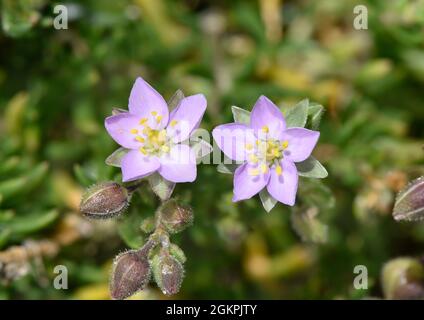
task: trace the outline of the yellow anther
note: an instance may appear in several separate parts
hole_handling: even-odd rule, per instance
[[[156,116],[157,114],[157,112],[156,111],[152,111],[151,114],[151,115]]]
[[[262,173],[267,173],[268,171],[268,166],[264,163],[262,163],[260,167]]]
[[[150,127],[146,126],[143,130],[142,132],[146,135],[150,136],[152,133],[152,131]]]
[[[275,157],[279,157],[280,156],[280,152],[278,148],[273,148],[272,151],[273,156]]]
[[[145,155],[147,154],[146,150],[142,147],[141,148],[140,146],[139,151]]]
[[[259,174],[259,170],[255,168],[251,169],[248,170],[248,175],[253,176],[258,176]]]
[[[159,123],[160,123],[163,117],[160,115],[159,114],[156,118],[156,122]]]
[[[260,140],[256,140],[256,145],[259,145],[260,144]]]
[[[170,150],[169,146],[165,145],[164,144],[161,148],[162,151],[166,153],[170,151]]]
[[[173,120],[170,122],[170,126],[173,127],[179,122],[177,120]]]
[[[282,169],[280,165],[277,165],[275,168],[275,170],[278,176],[280,176],[282,173]]]
[[[140,125],[144,125],[148,120],[147,118],[142,118],[139,122]]]
[[[258,162],[258,158],[255,156],[257,155],[251,154],[249,156],[249,161],[253,163],[257,163]]]
[[[140,142],[143,143],[145,142],[145,139],[143,137],[139,136],[138,135],[135,139]]]
[[[265,133],[268,133],[269,131],[268,125],[267,127],[266,125],[262,127],[262,131]]]
[[[138,130],[136,129],[132,129],[131,128],[130,133],[135,134],[139,133],[138,132]]]
[[[289,144],[289,142],[287,140],[286,140],[282,142],[281,145],[285,150],[288,146]]]
[[[248,151],[253,149],[253,145],[251,143],[247,143],[245,146],[246,150],[248,150]]]

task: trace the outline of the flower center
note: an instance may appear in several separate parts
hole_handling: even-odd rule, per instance
[[[252,169],[249,171],[249,175],[256,176],[262,173],[263,174],[268,172],[269,167],[273,167],[278,175],[282,175],[282,169],[280,164],[280,160],[284,158],[284,152],[288,147],[289,144],[287,140],[281,141],[273,139],[268,139],[259,139],[255,140],[256,148],[251,144],[247,143],[245,147],[249,153],[248,158],[249,162],[253,164],[258,164],[257,168]],[[262,131],[266,133],[268,128],[265,125]]]
[[[138,122],[142,129],[134,128],[129,131],[135,135],[135,139],[141,143],[141,145],[138,150],[145,155],[159,155],[163,153],[169,153],[171,145],[170,147],[171,142],[167,135],[166,129],[156,130],[158,129],[153,129],[149,126],[147,118],[143,118]],[[156,114],[158,113],[154,111],[152,112],[153,120],[158,123],[162,120],[162,116]]]

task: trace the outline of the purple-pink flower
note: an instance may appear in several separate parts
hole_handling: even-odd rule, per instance
[[[184,182],[193,182],[196,178],[196,156],[188,144],[184,143],[199,125],[206,109],[207,102],[203,94],[199,94],[183,98],[177,107],[169,113],[167,104],[162,96],[144,80],[139,77],[135,82],[130,94],[128,107],[129,111],[105,118],[105,126],[108,132],[115,141],[123,147],[130,150],[124,155],[121,161],[121,167],[124,182],[136,180],[157,172],[166,180],[177,183]]]
[[[300,127],[287,128],[283,113],[267,97],[261,96],[255,104],[251,113],[250,124],[233,123],[221,125],[215,128],[212,133],[216,142],[225,155],[231,159],[242,163],[236,170],[234,176],[234,202],[251,198],[265,188],[273,198],[287,205],[294,206],[298,185],[298,173],[295,163],[304,161],[310,156],[318,140],[320,133]]]

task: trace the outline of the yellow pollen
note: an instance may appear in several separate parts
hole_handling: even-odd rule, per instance
[[[253,145],[251,143],[247,143],[245,146],[246,150],[252,150],[253,149]]]
[[[264,163],[262,163],[260,167],[262,173],[267,173],[268,171],[268,166]]]
[[[259,145],[260,144],[260,140],[256,140],[256,145]]]
[[[170,150],[169,146],[165,145],[164,144],[161,148],[162,151],[166,153],[170,151]]]
[[[138,132],[138,130],[136,129],[132,129],[131,128],[130,133],[135,134],[139,133]]]
[[[269,131],[268,125],[267,127],[266,125],[262,127],[262,131],[265,133],[268,133]]]
[[[179,122],[177,120],[173,120],[170,122],[170,126],[173,127]]]
[[[256,176],[259,175],[259,170],[255,168],[256,169],[249,169],[248,171],[248,175],[252,176]]]
[[[281,145],[285,150],[287,148],[289,144],[287,140],[286,140],[282,142]]]
[[[156,117],[156,122],[159,123],[160,123],[163,117],[160,115]]]
[[[142,118],[139,122],[140,125],[144,125],[148,120],[147,118]]]
[[[139,151],[145,155],[147,154],[146,150],[142,147],[141,148],[140,146]]]
[[[280,176],[282,173],[282,169],[280,165],[277,165],[275,168],[275,170],[278,176]]]
[[[254,154],[250,154],[249,157],[250,162],[255,163],[259,162],[258,161],[258,159]]]
[[[151,115],[156,116],[157,114],[157,112],[156,111],[152,111],[151,114]]]
[[[143,143],[145,142],[145,139],[143,137],[139,136],[138,135],[135,139],[140,142]]]

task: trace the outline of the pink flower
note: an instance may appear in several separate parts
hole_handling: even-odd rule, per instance
[[[255,104],[251,113],[250,125],[235,123],[220,125],[213,130],[212,134],[219,147],[228,158],[243,163],[235,170],[234,181],[234,202],[251,198],[265,188],[273,198],[285,204],[293,206],[295,202],[298,185],[298,173],[295,163],[304,161],[310,156],[319,138],[319,132],[298,127],[286,128],[286,123],[282,112],[267,97],[261,96]]]
[[[144,80],[139,77],[135,81],[129,97],[129,111],[105,118],[105,126],[108,132],[115,141],[123,147],[131,150],[121,159],[121,167],[124,182],[140,179],[157,171],[165,179],[172,182],[193,182],[196,178],[196,159],[193,151],[187,144],[183,143],[199,125],[206,109],[207,102],[203,94],[199,94],[183,98],[177,107],[170,114],[167,104],[162,96]]]

